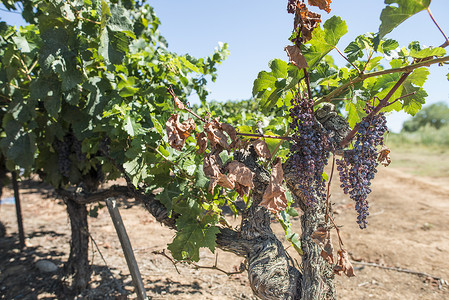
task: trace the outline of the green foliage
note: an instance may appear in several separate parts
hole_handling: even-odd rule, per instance
[[[404,122],[403,127],[403,131],[408,132],[414,132],[425,126],[430,126],[438,129],[449,124],[449,106],[445,103],[436,103],[426,107],[421,110],[411,119]]]
[[[189,228],[181,228],[171,247],[178,258],[197,259],[200,246],[213,249],[221,208],[227,199],[204,195],[207,185],[196,179],[204,178],[201,159],[195,156],[195,140],[189,139],[186,153],[174,150],[168,146],[164,124],[175,108],[166,87],[172,86],[178,96],[183,99],[195,92],[204,103],[207,96],[206,75],[215,80],[217,67],[229,54],[226,44],[220,44],[209,57],[195,58],[189,55],[178,55],[167,50],[167,43],[158,30],[160,23],[152,8],[137,1],[120,2],[103,0],[67,1],[49,1],[34,1],[35,9],[26,5],[24,13],[32,24],[16,30],[2,22],[0,28],[0,96],[2,100],[2,133],[0,144],[10,169],[22,167],[28,172],[38,172],[57,189],[86,183],[91,173],[103,173],[108,180],[126,176],[134,186],[150,191],[158,188],[162,190],[157,197],[170,211],[183,216],[177,223]],[[68,173],[61,173],[60,144],[68,146]],[[81,150],[76,154],[69,140],[79,143]],[[7,0],[6,7],[13,8],[15,3]],[[202,215],[197,224],[198,215]]]
[[[390,32],[396,27],[404,21],[413,15],[419,12],[428,8],[430,4],[431,0],[385,0],[385,4],[396,4],[394,5],[387,5],[383,10],[381,14],[380,18],[382,22],[379,28],[379,37],[380,39]]]

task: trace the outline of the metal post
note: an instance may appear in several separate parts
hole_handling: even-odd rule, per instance
[[[105,201],[107,206],[118,236],[122,247],[129,270],[131,274],[134,285],[136,289],[136,293],[139,300],[148,299],[146,293],[139,269],[133,251],[131,244],[124,225],[115,200],[108,197]]]
[[[17,179],[17,175],[15,171],[12,172],[12,181],[14,193],[15,203],[16,212],[18,228],[19,238],[19,244],[21,250],[25,247],[25,240],[23,226],[23,222],[21,210],[20,200],[18,183]]]

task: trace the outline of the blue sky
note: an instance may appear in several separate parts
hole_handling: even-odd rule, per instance
[[[218,78],[216,82],[209,84],[210,99],[222,101],[245,99],[250,98],[253,82],[260,70],[268,69],[267,63],[273,58],[288,59],[283,49],[289,43],[287,39],[292,31],[292,15],[286,12],[287,0],[232,0],[224,1],[202,0],[154,0],[149,2],[162,22],[160,30],[168,41],[170,50],[180,54],[189,53],[197,57],[209,56],[220,41],[228,43],[231,55],[218,69]],[[358,35],[368,32],[377,32],[380,24],[379,16],[385,5],[383,0],[333,0],[330,14],[323,12],[323,20],[337,14],[347,23],[349,32],[342,38],[338,46],[342,50]],[[411,41],[418,40],[429,46],[438,46],[444,42],[443,37],[431,20],[428,13],[424,11],[407,20],[386,37],[398,40],[401,46],[407,46]],[[431,74],[425,86],[429,96],[426,100],[428,104],[443,101],[449,104],[449,82],[446,76],[449,70],[447,65],[443,67],[434,66],[430,68]],[[449,0],[433,0],[430,9],[444,31],[449,35]],[[403,121],[410,117],[401,113],[393,113],[388,118],[391,131],[399,131]],[[11,24],[17,24],[19,15],[0,11],[0,18]],[[336,52],[331,52],[340,66],[344,64]]]

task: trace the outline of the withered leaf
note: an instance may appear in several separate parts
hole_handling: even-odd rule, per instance
[[[321,21],[321,15],[313,12],[309,11],[304,3],[298,5],[300,13],[299,16],[295,18],[295,27],[298,27],[301,34],[302,42],[305,43],[311,39],[312,39],[312,32],[318,25]]]
[[[322,227],[318,227],[312,234],[311,237],[314,242],[319,246],[323,249],[326,242],[326,238],[328,234],[328,230]]]
[[[206,132],[200,132],[202,133],[197,133],[196,136],[197,144],[199,148],[197,151],[198,154],[200,154],[204,153],[207,147],[207,137],[205,133]]]
[[[343,249],[338,251],[338,259],[337,263],[334,267],[334,273],[338,274],[339,276],[343,272],[346,276],[351,277],[355,276],[352,264],[350,263],[348,254],[345,249],[344,251]]]
[[[249,194],[250,189],[254,188],[254,184],[253,181],[255,174],[247,167],[244,164],[237,161],[233,161],[228,164],[226,168],[228,171],[228,178],[235,183],[235,191],[241,196]]]
[[[308,0],[309,5],[316,6],[320,8],[321,10],[325,10],[328,14],[331,11],[330,6],[330,2],[331,4],[332,0]]]
[[[255,174],[246,166],[242,163],[237,161],[232,161],[232,162],[228,164],[226,168],[229,172],[228,177],[232,180],[239,184],[250,188],[254,188],[254,184],[253,181]]]
[[[203,170],[205,175],[209,178],[217,178],[221,174],[220,170],[221,166],[221,160],[217,154],[213,153],[207,153],[204,158],[203,163]]]
[[[324,247],[321,253],[321,255],[328,263],[333,264],[333,247],[330,234],[330,231],[328,231],[326,236],[325,243]]]
[[[225,175],[221,173],[217,176],[219,177],[211,177],[208,189],[209,193],[213,194],[215,186],[218,184],[219,185],[226,188],[233,189],[235,188],[235,183],[231,180]]]
[[[176,107],[181,110],[185,110],[186,108],[184,104],[180,101],[178,97],[175,96],[173,97]]]
[[[230,150],[230,146],[227,142],[227,137],[224,133],[223,129],[221,127],[221,123],[216,119],[212,120],[214,121],[209,122],[204,125],[204,131],[205,131],[210,142],[212,146],[219,145],[225,149],[229,151]]]
[[[383,146],[381,150],[379,151],[379,155],[377,161],[381,164],[386,167],[390,165],[391,161],[390,153],[391,151],[388,147],[384,146]]]
[[[254,145],[253,146],[258,156],[262,158],[266,158],[270,159],[271,158],[271,154],[269,150],[268,146],[264,140],[260,139],[257,139],[250,142],[250,145]]]
[[[299,47],[295,45],[289,45],[291,46],[287,46],[283,49],[286,51],[289,58],[289,62],[296,66],[300,69],[304,68],[308,68],[308,65],[306,60]]]
[[[226,123],[221,123],[221,127],[228,135],[233,143],[236,141],[237,137],[237,132],[235,128],[231,125]]]
[[[233,181],[227,176],[223,174],[220,174],[217,181],[218,185],[219,185],[226,188],[233,189],[234,189],[235,185],[234,181]]]
[[[166,121],[166,130],[168,138],[169,145],[174,149],[181,150],[185,143],[186,139],[190,136],[191,132],[195,129],[195,124],[194,119],[190,118],[181,123],[179,121],[179,114],[172,114],[170,118]]]
[[[265,191],[260,205],[266,208],[270,211],[274,213],[284,210],[287,206],[288,201],[285,194],[285,190],[282,184],[283,178],[283,173],[282,164],[280,158],[277,158],[276,162],[272,169],[272,173],[271,174],[269,183]]]

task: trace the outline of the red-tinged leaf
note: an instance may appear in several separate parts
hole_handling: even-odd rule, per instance
[[[256,140],[250,142],[250,145],[254,145],[253,146],[256,152],[259,157],[264,158],[271,159],[271,154],[269,150],[268,146],[264,140],[260,139],[256,139]]]
[[[204,130],[212,146],[219,145],[228,151],[230,150],[230,146],[227,142],[227,137],[224,133],[223,129],[221,127],[221,123],[216,119],[212,120],[214,121],[209,122],[204,125]]]
[[[338,259],[337,263],[334,267],[334,273],[338,274],[339,276],[343,272],[346,276],[351,277],[355,276],[352,264],[350,263],[348,253],[344,250],[339,250],[338,253]]]
[[[313,12],[309,11],[305,4],[299,4],[299,17],[295,17],[295,27],[297,27],[301,33],[301,42],[304,43],[312,39],[312,32],[318,25],[321,21],[321,15]]]
[[[207,147],[207,137],[205,133],[206,132],[200,132],[202,133],[197,133],[196,136],[197,144],[199,148],[197,151],[198,154],[200,154],[204,153]]]
[[[277,158],[276,164],[274,166],[271,174],[269,183],[264,193],[263,198],[260,205],[263,206],[273,213],[276,213],[283,210],[287,207],[287,202],[288,204],[287,198],[285,194],[285,190],[282,184],[283,178],[283,173],[282,164],[280,158]]]
[[[232,161],[232,162],[228,164],[226,168],[229,172],[228,177],[235,182],[239,184],[250,188],[254,188],[254,184],[253,181],[255,174],[247,167],[244,164],[237,161]]]
[[[386,167],[390,165],[391,161],[390,153],[391,151],[388,147],[384,146],[383,146],[381,150],[379,151],[379,155],[377,161],[381,164]]]
[[[286,52],[289,58],[289,62],[298,67],[299,69],[308,68],[308,65],[306,60],[299,47],[295,45],[291,45],[293,46],[286,46],[284,49]]]
[[[194,119],[190,118],[181,123],[179,121],[179,114],[172,114],[170,118],[166,121],[166,130],[169,144],[172,148],[176,149],[181,150],[185,143],[185,140],[189,137],[191,133],[195,128],[195,124]]]
[[[320,8],[321,10],[325,10],[328,14],[331,11],[330,6],[330,2],[331,4],[332,0],[308,0],[309,5],[316,6]]]

